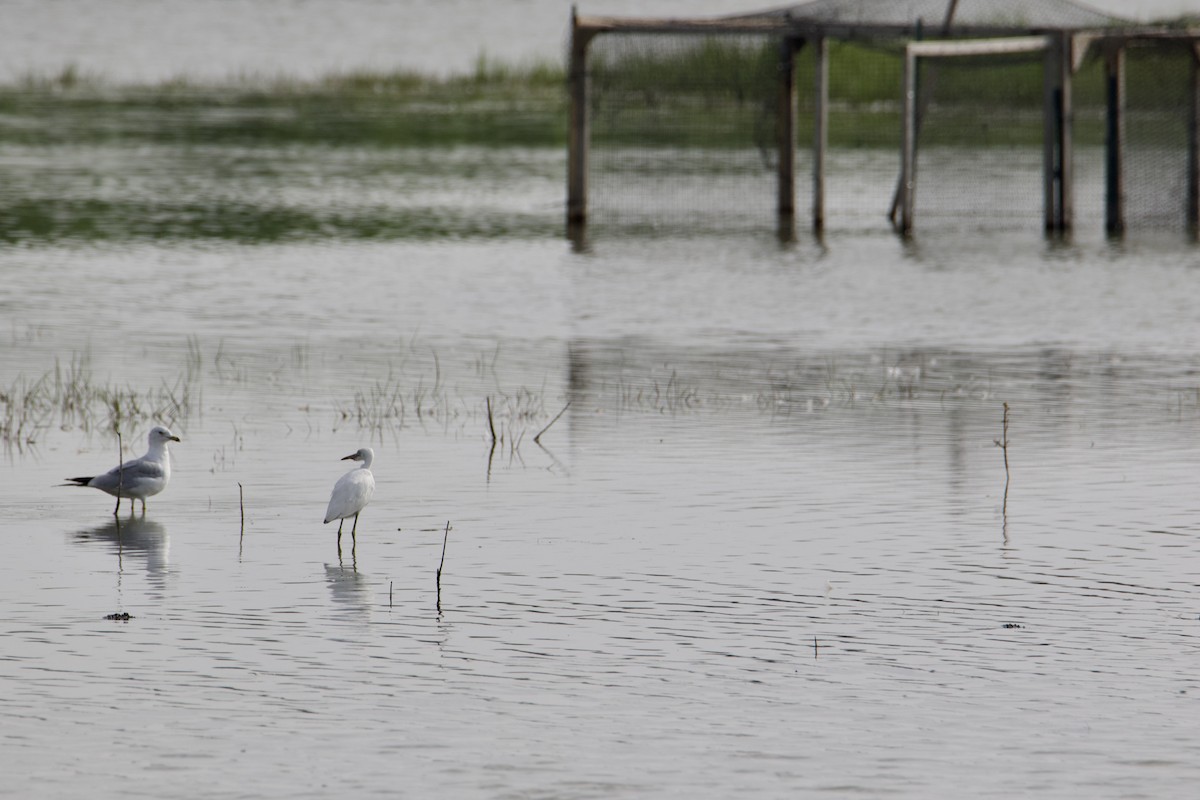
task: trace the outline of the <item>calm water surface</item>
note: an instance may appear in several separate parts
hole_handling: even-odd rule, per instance
[[[2,501],[9,556],[1,567],[4,796],[170,796],[299,796],[630,797],[847,795],[1121,797],[1183,796],[1197,781],[1200,686],[1191,667],[1200,649],[1200,504],[1193,485],[1200,454],[1196,254],[1171,238],[1051,245],[1032,234],[936,234],[912,244],[854,231],[785,247],[759,234],[688,239],[596,237],[584,253],[552,237],[381,243],[48,245],[3,252],[6,388],[73,365],[93,387],[126,387],[146,402],[164,385],[175,394],[175,479],[144,517],[114,525],[108,496],[54,486],[65,477],[111,466],[116,454],[103,403],[82,415],[53,411],[31,443],[9,444]],[[319,521],[342,456],[369,442],[376,448],[378,490],[353,549]],[[1008,497],[1000,438],[1004,402],[1011,407]],[[141,452],[149,418],[126,423],[128,450]],[[449,521],[440,613],[435,578]],[[501,442],[490,449],[488,398]],[[514,190],[540,195],[538,178]]]

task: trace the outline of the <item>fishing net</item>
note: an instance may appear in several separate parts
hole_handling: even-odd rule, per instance
[[[764,34],[606,32],[592,40],[589,57],[590,93],[589,219],[594,227],[693,235],[776,228],[777,218],[782,37]],[[1045,52],[918,58],[918,123],[915,213],[918,229],[933,226],[1039,229],[1044,220]],[[879,228],[895,207],[901,148],[904,38],[829,39],[825,218],[828,228]],[[1135,39],[1126,50],[1127,100],[1124,183],[1126,228],[1185,228],[1191,44]],[[1072,189],[1075,230],[1103,231],[1105,225],[1107,92],[1105,62],[1095,49],[1072,77]],[[936,33],[944,0],[917,0],[904,4],[869,3],[864,0],[820,0],[771,12],[811,22],[846,24],[908,24],[919,10]],[[801,43],[794,57],[796,97],[795,213],[799,222],[811,215],[816,62],[813,45]],[[1071,3],[1029,0],[1004,5],[1012,19],[998,19],[995,3],[960,0],[955,23],[977,29],[1036,20],[1048,26],[1097,27],[1112,20]],[[896,20],[869,17],[887,12]]]
[[[775,206],[775,172],[778,155],[777,115],[779,40],[763,36],[605,35],[593,41],[589,63],[591,80],[590,219],[594,225],[668,232],[686,229],[717,231],[772,226]]]
[[[1124,177],[1125,189],[1126,223],[1128,229],[1178,229],[1186,227],[1187,165],[1190,78],[1192,56],[1189,43],[1147,43],[1134,43],[1126,51],[1126,136]]]

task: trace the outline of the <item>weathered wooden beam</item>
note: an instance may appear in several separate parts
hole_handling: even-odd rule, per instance
[[[1045,52],[1044,69],[1044,119],[1043,128],[1044,146],[1043,155],[1044,213],[1046,232],[1059,233],[1069,231],[1073,225],[1072,84],[1072,35],[1064,33],[1053,37]]]
[[[1125,228],[1125,203],[1124,158],[1126,98],[1125,89],[1125,45],[1121,42],[1106,48],[1105,56],[1106,104],[1106,178],[1105,229],[1110,236],[1123,235]]]
[[[881,40],[915,39],[920,32],[920,23],[884,24],[829,22],[790,17],[780,14],[754,14],[715,18],[578,16],[578,27],[598,33],[614,32],[637,33],[770,33],[808,39],[824,36],[831,39],[868,41]],[[1039,37],[1056,33],[1057,29],[1030,26],[997,24],[967,25],[955,23],[952,34],[960,38],[969,37],[977,40],[989,38]],[[1151,37],[1187,37],[1189,31],[1200,33],[1200,29],[1172,29],[1159,26],[1137,26],[1128,28],[1095,29],[1106,34]]]
[[[1191,47],[1189,99],[1186,194],[1186,226],[1189,234],[1193,239],[1200,238],[1200,44],[1193,40]]]
[[[813,188],[812,207],[812,223],[814,231],[819,232],[824,231],[825,221],[825,196],[826,154],[828,139],[828,113],[829,57],[827,43],[825,37],[817,37],[813,42],[815,70],[814,79],[814,126],[812,169]]]
[[[590,136],[588,110],[589,80],[587,66],[588,47],[595,33],[580,27],[573,9],[568,86],[570,103],[568,141],[568,161],[567,220],[568,228],[585,224],[587,217],[588,171]]]
[[[913,207],[915,195],[916,149],[916,85],[917,59],[911,44],[906,50],[904,59],[902,101],[903,106],[902,123],[902,145],[899,202],[899,220],[898,231],[906,236],[911,234],[913,226]]]
[[[994,39],[973,39],[950,41],[925,41],[908,43],[907,47],[912,54],[918,57],[951,57],[1001,55],[1042,51],[1048,47],[1049,41],[1046,36],[1028,36]]]
[[[795,55],[798,45],[796,41],[786,37],[781,40],[779,48],[777,116],[777,213],[781,220],[794,219],[795,209],[796,104],[795,67]]]
[[[1059,137],[1058,141],[1059,159],[1058,176],[1059,232],[1070,231],[1073,227],[1074,216],[1073,189],[1073,128],[1074,110],[1073,105],[1072,36],[1064,33],[1056,38],[1055,46],[1058,51],[1059,116],[1058,125]]]
[[[1054,49],[1046,48],[1043,70],[1043,206],[1044,228],[1048,233],[1058,230],[1059,220],[1056,185],[1057,181],[1057,151],[1059,104],[1057,79],[1058,73]]]

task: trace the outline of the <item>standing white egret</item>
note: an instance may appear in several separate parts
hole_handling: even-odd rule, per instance
[[[125,462],[101,475],[71,478],[67,479],[70,483],[64,485],[83,486],[96,488],[118,498],[115,513],[119,513],[120,499],[126,497],[130,498],[130,514],[134,512],[134,499],[141,499],[143,515],[146,509],[146,499],[163,491],[170,479],[171,471],[168,443],[182,441],[165,427],[155,426],[148,434],[149,449],[144,456]]]
[[[337,481],[333,490],[324,519],[326,524],[335,519],[339,519],[338,540],[339,553],[344,519],[354,516],[352,537],[355,537],[358,515],[369,502],[374,492],[375,482],[370,468],[373,461],[373,450],[367,446],[341,459],[364,462],[360,466],[348,472]]]

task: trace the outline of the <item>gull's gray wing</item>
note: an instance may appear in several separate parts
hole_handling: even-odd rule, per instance
[[[133,489],[142,483],[163,480],[166,474],[163,466],[160,462],[141,459],[135,459],[94,478],[90,485],[103,491],[110,492],[116,492],[119,486],[125,489]]]

